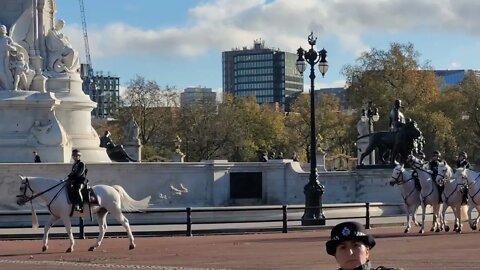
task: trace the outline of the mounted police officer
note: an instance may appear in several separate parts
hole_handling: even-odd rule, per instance
[[[68,180],[71,186],[72,195],[72,202],[75,211],[83,211],[83,198],[81,192],[82,189],[85,184],[86,179],[87,171],[86,165],[81,161],[81,152],[77,149],[72,150],[72,158],[74,161],[70,174],[68,176]]]
[[[456,167],[459,168],[469,169],[470,165],[470,164],[467,159],[468,157],[466,152],[463,151],[459,153],[456,162]]]
[[[398,131],[399,129],[400,128],[404,126],[406,122],[403,114],[400,110],[400,108],[402,108],[401,104],[401,100],[397,99],[394,102],[394,106],[391,111],[390,113],[389,120],[389,126],[391,131]]]
[[[435,184],[437,184],[437,186],[440,193],[440,200],[442,200],[441,197],[442,192],[443,194],[444,186],[439,186],[435,180],[438,174],[438,168],[439,162],[442,162],[441,157],[441,153],[437,150],[436,149],[433,153],[432,157],[428,164],[428,168],[432,171],[432,179]]]
[[[470,164],[467,159],[468,157],[466,152],[465,151],[461,151],[458,155],[456,162],[456,167],[459,168],[468,169],[470,168]],[[463,197],[462,198],[462,204],[465,205],[468,203],[468,185],[466,184],[464,184],[462,188]]]
[[[387,268],[382,266],[375,268],[371,268],[371,263],[369,259],[370,252],[376,243],[373,236],[367,234],[363,226],[357,222],[344,222],[332,227],[330,240],[326,242],[326,250],[328,254],[334,256],[340,267],[339,270],[369,270],[373,269],[378,270],[395,270],[395,268]]]

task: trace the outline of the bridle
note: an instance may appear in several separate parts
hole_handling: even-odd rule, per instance
[[[404,184],[409,181],[414,179],[413,178],[413,177],[406,180],[404,179],[403,175],[403,171],[401,169],[395,168],[396,171],[398,171],[398,173],[397,177],[395,177],[392,175],[391,177],[393,180],[395,184],[399,185]],[[401,177],[401,181],[400,179]]]
[[[28,202],[32,202],[32,200],[40,196],[53,189],[62,184],[64,184],[64,181],[61,181],[57,184],[37,194],[35,194],[34,190],[31,188],[30,183],[27,177],[22,181],[22,185],[20,188],[21,191],[23,191],[23,194],[15,196],[18,198],[17,202],[19,205],[23,205],[27,203]],[[27,190],[30,190],[31,194],[29,197],[27,194]]]
[[[28,178],[24,178],[26,179],[23,179],[21,184],[20,191],[23,191],[23,194],[15,196],[18,198],[17,202],[19,205],[23,205],[30,201],[32,201],[35,195],[34,196],[34,192],[30,185]],[[28,196],[27,194],[27,190],[30,190],[31,194],[31,196]]]
[[[393,175],[390,177],[393,179],[394,183],[398,185],[402,185],[414,179],[414,177],[408,178],[406,181],[404,177],[403,178],[404,172],[404,170],[397,168],[394,169],[397,171],[398,171],[398,173],[397,177],[393,177]],[[402,195],[404,202],[407,203],[407,199],[415,192],[416,188],[414,185],[412,189],[405,197],[402,193]],[[401,177],[401,181],[400,179]]]

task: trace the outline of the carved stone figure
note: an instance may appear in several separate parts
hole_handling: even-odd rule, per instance
[[[64,135],[64,131],[61,128],[56,121],[49,120],[47,124],[42,124],[40,120],[35,120],[30,130],[30,136],[29,138],[30,144],[37,145],[52,146],[61,145],[65,144],[67,140]]]
[[[16,90],[15,91],[20,89],[27,90],[29,89],[29,79],[27,76],[30,71],[28,64],[25,60],[24,58],[24,54],[19,52],[12,52],[12,58],[13,58],[10,63],[11,72],[12,72],[14,80],[13,85],[13,90]]]
[[[0,25],[0,90],[13,90],[13,77],[10,68],[10,54],[16,51],[16,49],[13,44],[14,44],[13,40],[7,35],[7,29],[5,25]]]
[[[124,136],[125,140],[125,143],[133,143],[140,144],[139,137],[140,130],[138,125],[134,118],[132,117],[127,124],[127,129],[126,127]]]
[[[398,99],[394,101],[394,106],[391,111],[389,120],[390,120],[389,124],[391,132],[392,131],[397,131],[406,124],[406,120],[403,114],[400,110],[400,108],[402,108],[401,104],[401,100]]]
[[[50,31],[46,38],[46,44],[48,51],[48,58],[47,69],[59,73],[65,73],[76,72],[80,69],[79,55],[77,51],[73,49],[68,38],[61,31],[63,28],[65,23],[62,19],[56,21],[54,29]]]

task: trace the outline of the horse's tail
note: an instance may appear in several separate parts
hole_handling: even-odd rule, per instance
[[[122,211],[130,212],[134,212],[139,211],[142,209],[148,208],[150,199],[151,199],[151,195],[139,201],[135,200],[129,196],[127,192],[124,189],[124,188],[118,185],[113,185],[113,188],[119,192],[121,200],[121,205]]]

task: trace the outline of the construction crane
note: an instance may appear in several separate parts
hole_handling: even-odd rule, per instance
[[[81,16],[83,35],[87,70],[86,74],[88,75],[84,78],[83,87],[85,93],[89,95],[91,99],[97,101],[97,107],[94,111],[94,115],[98,118],[99,114],[99,110],[98,106],[99,96],[96,90],[96,84],[95,79],[93,73],[93,69],[90,52],[89,45],[88,34],[86,20],[84,2],[83,0],[79,0]]]
[[[80,10],[81,14],[82,26],[84,43],[86,60],[88,67],[88,71],[87,73],[90,79],[93,77],[93,70],[89,46],[88,34],[86,22],[85,10],[84,6],[84,2],[83,0],[79,0]]]

